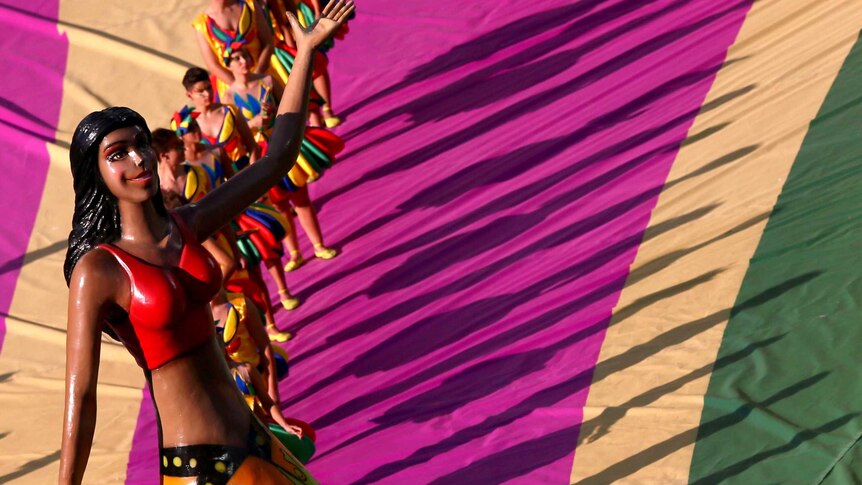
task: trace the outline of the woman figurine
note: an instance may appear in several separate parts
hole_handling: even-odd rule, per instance
[[[266,0],[262,5],[268,18],[272,37],[274,41],[273,64],[273,69],[284,69],[289,74],[296,51],[286,19],[286,12],[290,11],[299,18],[302,24],[304,19],[293,0]],[[312,126],[320,126],[320,114],[317,110],[318,106],[322,108],[324,125],[328,128],[333,128],[341,124],[341,119],[333,113],[332,104],[331,85],[328,69],[329,59],[322,53],[323,47],[316,53],[312,77],[314,90],[313,96],[310,102],[310,118]],[[341,30],[347,27],[345,23]]]
[[[192,24],[196,31],[200,53],[208,70],[213,76],[216,99],[220,100],[229,85],[233,82],[228,66],[230,54],[240,47],[245,47],[252,56],[253,73],[270,73],[276,82],[282,86],[286,83],[292,68],[293,60],[292,48],[284,42],[285,31],[271,24],[273,18],[265,5],[260,4],[258,0],[211,0],[206,10],[195,18]],[[320,54],[316,54],[313,69],[313,80],[315,88],[322,89],[329,97],[329,83],[328,76],[322,76],[326,71],[326,58]],[[326,112],[330,102],[312,90],[310,109],[311,121],[314,126],[320,126],[320,118],[318,109],[322,104]],[[331,118],[330,123],[338,120],[329,108],[328,113]],[[277,14],[281,14],[284,10],[278,10]]]
[[[174,114],[170,122],[170,127],[181,140],[183,144],[183,155],[185,163],[204,169],[208,175],[210,188],[218,187],[225,179],[234,174],[233,165],[224,150],[205,142],[196,118],[201,114],[189,106],[185,106],[179,111]]]
[[[75,207],[64,271],[70,290],[67,339],[66,398],[59,480],[61,484],[82,483],[95,429],[97,381],[102,330],[118,338],[145,370],[157,411],[160,434],[160,472],[164,483],[243,483],[299,484],[318,483],[310,474],[254,417],[237,390],[217,341],[208,302],[221,287],[220,268],[200,244],[278,182],[295,162],[304,130],[313,51],[335,31],[354,6],[339,0],[314,24],[303,30],[294,17],[289,19],[299,48],[293,74],[278,109],[268,155],[197,202],[168,213],[162,202],[148,127],[138,114],[126,108],[111,108],[85,116],[76,130],[69,150],[75,191]]]
[[[304,263],[299,247],[293,216],[294,209],[303,228],[313,245],[315,256],[326,261],[338,255],[336,250],[325,246],[318,219],[309,196],[307,183],[311,177],[318,178],[325,167],[331,167],[337,153],[343,149],[343,141],[336,135],[321,128],[308,128],[301,146],[298,162],[281,183],[269,191],[269,199],[278,209],[288,222],[285,240],[290,254],[290,260],[284,268],[287,272],[295,270]],[[251,57],[243,47],[232,52],[229,67],[235,80],[225,93],[225,100],[236,105],[247,122],[263,153],[266,149],[271,130],[271,117],[267,113],[275,103],[279,93],[274,89],[269,76],[250,72]]]
[[[264,73],[270,70],[274,45],[270,30],[266,26],[267,21],[262,8],[257,8],[256,0],[211,0],[205,11],[196,17],[192,24],[196,31],[199,49],[207,69],[214,75],[216,94],[219,98],[231,82],[225,59],[234,48],[245,44],[255,58],[255,72]]]
[[[186,95],[194,104],[195,111],[200,113],[194,120],[200,128],[204,140],[207,144],[221,148],[232,162],[235,170],[240,171],[258,158],[260,150],[248,125],[236,106],[212,102],[212,86],[206,71],[200,68],[190,68],[183,77],[182,83],[186,90]],[[281,242],[285,236],[289,222],[278,211],[264,204],[255,204],[236,219],[237,227],[248,234],[249,245],[240,241],[240,247],[249,264],[247,268],[253,279],[260,287],[265,288],[262,279],[259,275],[258,264],[263,262],[277,286],[281,305],[287,310],[292,310],[298,307],[301,302],[288,289],[281,261],[283,250]],[[265,311],[272,313],[267,304]]]
[[[158,160],[158,172],[161,194],[166,208],[170,210],[176,209],[185,204],[196,202],[205,196],[211,189],[209,173],[203,166],[191,164],[183,161],[184,149],[183,142],[173,131],[162,128],[158,128],[152,132],[151,146]],[[217,239],[230,233],[223,228],[217,234],[202,243],[203,247],[213,256],[221,269],[224,282],[232,276],[237,267],[231,252],[218,244]]]
[[[228,356],[236,362],[250,364],[265,378],[265,387],[258,386],[259,390],[267,392],[275,403],[280,402],[277,383],[280,378],[286,376],[288,366],[286,353],[271,344],[262,323],[260,311],[254,303],[243,294],[220,291],[210,303],[214,320],[217,326],[225,330],[223,335],[226,344],[230,343],[227,348]]]

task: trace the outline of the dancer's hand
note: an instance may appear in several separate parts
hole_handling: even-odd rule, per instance
[[[276,110],[276,106],[271,103],[265,103],[263,106],[260,114],[261,118],[261,127],[268,127],[273,120]]]
[[[336,32],[337,29],[346,21],[348,17],[354,10],[355,6],[352,0],[339,0],[336,2],[331,2],[323,10],[317,20],[306,28],[303,28],[296,17],[291,12],[287,12],[287,15],[298,51],[303,49],[314,49],[318,47]]]
[[[293,425],[289,425],[285,430],[290,433],[295,435],[301,439],[303,437],[303,433],[302,429],[298,426]]]

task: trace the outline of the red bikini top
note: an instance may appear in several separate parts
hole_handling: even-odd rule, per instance
[[[215,334],[209,302],[221,287],[221,271],[216,261],[197,241],[182,221],[171,213],[175,225],[179,228],[183,244],[179,265],[175,267],[162,267],[145,261],[111,244],[104,244],[99,246],[114,255],[126,271],[130,279],[131,293],[127,324],[110,324],[114,330],[141,365],[153,370],[203,344]]]

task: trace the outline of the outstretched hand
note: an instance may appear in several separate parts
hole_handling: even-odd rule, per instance
[[[314,49],[318,47],[336,32],[354,10],[355,6],[353,0],[339,0],[335,2],[331,2],[325,7],[316,21],[307,27],[303,28],[294,14],[287,11],[288,20],[290,24],[293,35],[297,45],[297,51],[303,48],[310,49]]]

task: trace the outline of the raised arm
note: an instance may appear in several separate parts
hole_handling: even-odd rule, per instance
[[[322,14],[320,19],[306,29],[302,28],[294,15],[287,14],[297,45],[297,53],[292,72],[278,107],[275,124],[267,155],[214,190],[197,203],[185,206],[177,211],[195,232],[199,241],[204,240],[263,195],[285,175],[295,163],[304,132],[311,77],[312,59],[315,49],[333,34],[354,9],[353,2],[340,0],[329,4]]]
[[[274,41],[270,29],[265,28],[270,20],[265,17],[263,6],[257,0],[253,0],[255,3],[255,10],[254,12],[256,25],[258,26],[258,39],[260,43],[261,50],[254,68],[254,72],[259,73],[265,73],[269,68],[272,55],[274,51]]]
[[[274,29],[280,29],[286,44],[291,47],[295,47],[291,35],[289,23],[286,16],[287,8],[285,4],[282,0],[266,0],[267,5],[275,20]],[[295,14],[295,7],[292,0],[288,0],[292,8],[290,11]]]
[[[235,79],[231,71],[221,65],[203,33],[197,30],[195,31],[200,52],[208,71],[214,75],[223,82],[229,85],[233,83]]]
[[[275,103],[279,103],[283,96],[284,90],[283,86],[277,82],[273,82],[270,87],[275,100]]]
[[[77,265],[71,277],[68,311],[68,320],[66,352],[65,404],[60,462],[59,484],[81,484],[92,444],[97,412],[96,393],[100,355],[101,332],[105,316],[117,287],[117,265],[110,255],[102,250],[94,250],[84,256]]]
[[[278,404],[267,394],[262,392],[258,392],[257,396],[260,402],[262,409],[278,424],[287,431],[301,436],[301,431],[290,425],[286,420]],[[247,373],[252,385],[257,389],[262,389],[266,384],[258,371],[249,365],[245,365],[244,369]]]

